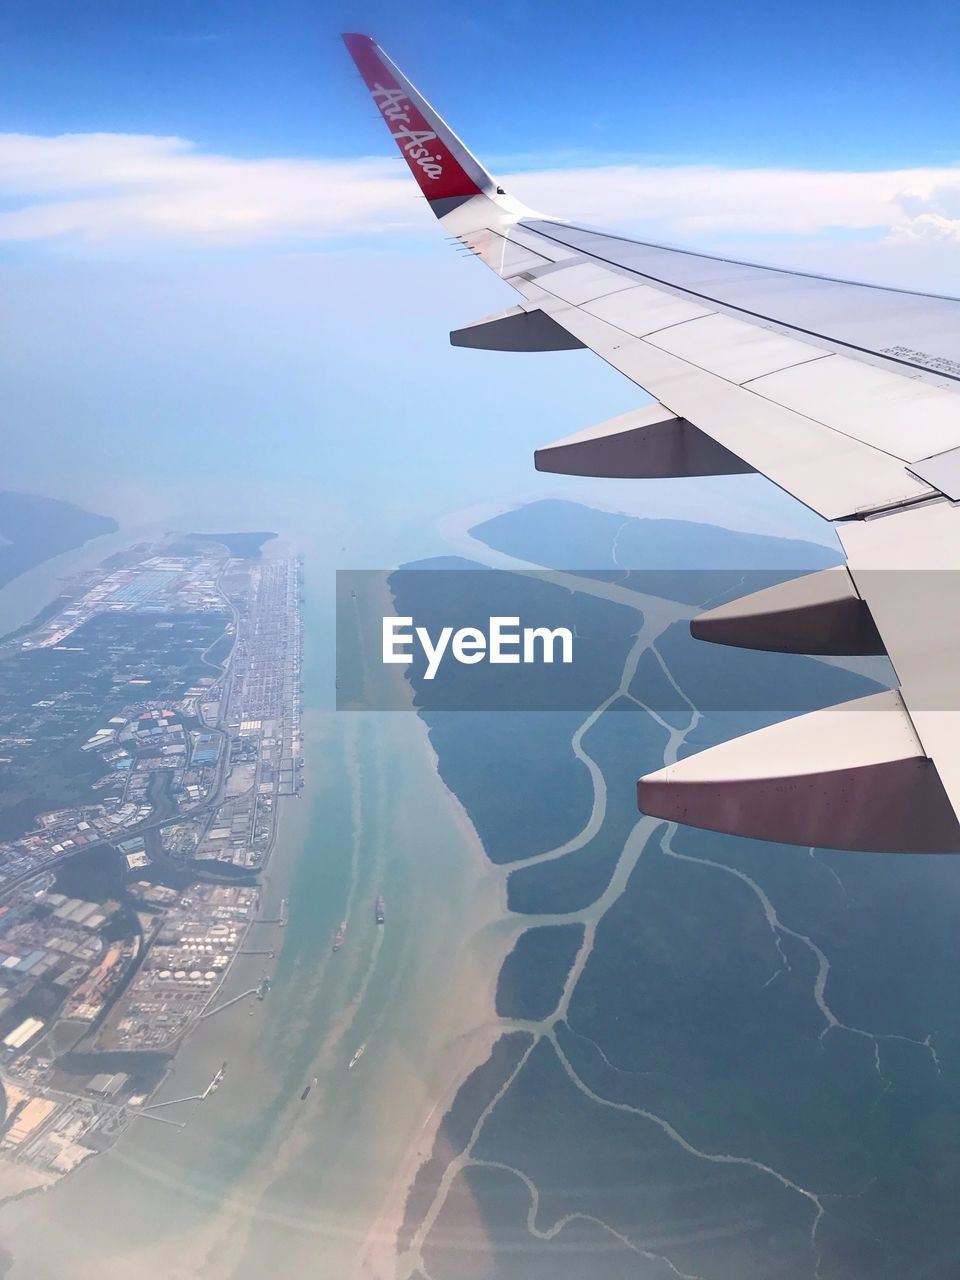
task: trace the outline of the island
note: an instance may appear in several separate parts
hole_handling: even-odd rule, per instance
[[[0,588],[27,570],[55,556],[78,547],[90,540],[117,531],[118,525],[114,519],[88,512],[71,503],[55,499],[10,491],[0,491]]]

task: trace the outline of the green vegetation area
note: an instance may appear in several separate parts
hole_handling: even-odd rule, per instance
[[[584,936],[583,924],[532,927],[522,933],[501,968],[496,993],[496,1012],[502,1017],[532,1020],[543,1019],[555,1009],[562,995],[564,985]]]
[[[622,898],[606,915],[569,1010],[570,1033],[558,1029],[558,1041],[580,1078],[601,1096],[653,1110],[703,1149],[734,1151],[770,1165],[801,1184],[832,1196],[821,1233],[826,1276],[903,1276],[918,1256],[930,1261],[929,1275],[944,1275],[954,1247],[950,1206],[960,1189],[960,1154],[950,1135],[960,1098],[955,913],[951,869],[946,860],[823,854],[680,829],[670,846],[678,852],[741,870],[762,883],[781,919],[798,936],[772,934],[750,886],[720,869],[677,861],[650,841]],[[820,963],[814,947],[830,961],[824,996],[841,1027],[830,1029],[814,998]],[[924,1040],[933,1031],[935,1056]]]
[[[32,567],[52,557],[79,546],[92,538],[115,532],[118,527],[115,520],[85,511],[71,503],[38,496],[0,490],[0,587]]]
[[[638,611],[596,597],[575,595],[559,584],[482,571],[464,560],[460,571],[449,571],[450,561],[429,561],[424,572],[397,572],[389,580],[398,612],[437,632],[443,626],[485,625],[490,616],[521,616],[523,625],[568,626],[577,634],[576,660],[572,666],[464,666],[451,661],[432,682],[425,682],[423,657],[408,668],[438,758],[441,777],[466,805],[491,860],[501,864],[550,850],[589,819],[592,795],[589,772],[571,753],[570,741],[588,710],[598,705],[617,686],[634,634],[642,620]]]
[[[511,1032],[503,1035],[496,1041],[487,1060],[471,1073],[460,1088],[453,1106],[445,1115],[436,1138],[431,1158],[420,1167],[407,1199],[404,1222],[397,1239],[401,1250],[407,1247],[419,1221],[430,1208],[446,1165],[464,1150],[479,1119],[532,1043],[532,1037],[524,1032]]]
[[[532,662],[466,664],[445,658],[433,679],[425,680],[426,658],[423,648],[416,644],[407,672],[416,692],[417,706],[429,716],[440,711],[523,712],[591,711],[616,688],[633,637],[643,622],[639,599],[635,607],[571,591],[569,585],[553,577],[537,578],[489,569],[468,560],[441,558],[406,567],[391,574],[388,581],[399,616],[410,616],[434,638],[445,628],[475,627],[486,633],[491,617],[518,618],[520,628],[567,628],[574,638],[572,663],[539,660]],[[381,638],[378,629],[374,651],[380,654]]]
[[[54,874],[54,890],[68,898],[78,898],[88,901],[103,903],[111,899],[118,900],[123,899],[127,877],[126,863],[121,853],[110,845],[100,844],[90,846],[56,866]],[[133,929],[128,937],[138,930]]]
[[[562,500],[541,500],[509,511],[473,527],[470,534],[490,547],[549,568],[572,570],[607,570],[615,568],[637,572],[663,572],[662,585],[690,573],[700,574],[723,570],[755,573],[766,570],[808,571],[842,562],[840,549],[809,542],[734,531],[689,521],[639,518],[590,508]]]
[[[98,753],[79,750],[88,737],[125,706],[144,700],[179,699],[196,681],[212,674],[200,656],[222,633],[227,615],[214,612],[198,614],[99,613],[64,641],[66,647],[7,652],[0,662],[0,739],[5,743],[0,753],[10,758],[4,769],[4,783],[0,797],[0,839],[14,839],[32,828],[39,812],[84,803],[96,803],[98,793],[92,787],[108,770]]]
[[[241,559],[260,559],[263,544],[277,537],[275,532],[233,532],[220,534],[194,533],[187,535],[183,541],[191,546],[191,552],[195,555],[199,544],[208,543],[216,543],[226,547],[231,557]]]
[[[528,1280],[581,1280],[591,1276],[609,1280],[677,1280],[677,1272],[651,1258],[644,1257],[640,1271],[636,1249],[619,1240],[600,1224],[578,1218],[561,1226],[537,1215],[537,1228],[544,1235],[532,1240],[528,1225],[528,1193],[518,1174],[507,1169],[476,1165],[460,1172],[453,1181],[426,1252],[431,1276],[453,1276],[467,1280]],[[522,1272],[518,1270],[517,1258],[522,1258]],[[416,1280],[424,1273],[415,1272]]]
[[[661,1128],[643,1117],[597,1103],[574,1084],[550,1042],[541,1039],[487,1121],[474,1148],[477,1159],[500,1163],[525,1174],[539,1190],[539,1222],[548,1226],[573,1212],[591,1216],[635,1242],[659,1241],[681,1273],[718,1280],[809,1275],[812,1262],[810,1243],[813,1206],[755,1168],[734,1164],[706,1164],[671,1140]],[[513,1242],[500,1223],[510,1203],[499,1197],[493,1201],[478,1199],[476,1209],[487,1222],[494,1247],[507,1255]],[[530,1200],[528,1190],[515,1178],[512,1193],[525,1209]],[[426,1255],[430,1274],[444,1274],[443,1266],[434,1267],[435,1255]],[[476,1170],[469,1171],[468,1184],[476,1190]],[[804,1274],[796,1264],[802,1257],[808,1266]],[[509,1275],[504,1257],[498,1275]],[[436,1237],[443,1237],[443,1224],[439,1222]]]
[[[583,715],[579,713],[519,713],[502,711],[487,713],[441,713],[427,718],[431,741],[438,755],[440,776],[467,808],[490,859],[496,863],[506,863],[551,849],[568,838],[569,834],[587,822],[591,806],[590,778],[585,767],[570,754],[569,741]]]
[[[584,733],[581,746],[600,769],[606,782],[606,810],[598,831],[578,848],[559,857],[520,868],[510,874],[507,884],[508,906],[511,911],[533,915],[562,913],[580,910],[592,903],[606,888],[637,819],[635,782],[638,775],[660,765],[667,732],[634,704],[620,698]],[[566,840],[577,833],[567,829]],[[570,753],[569,740],[565,748]]]

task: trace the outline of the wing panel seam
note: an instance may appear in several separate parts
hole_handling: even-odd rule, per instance
[[[566,245],[563,241],[537,229],[534,234],[541,235],[548,240],[568,248],[574,247],[585,257],[625,271],[639,279],[648,280],[684,295],[742,315],[774,325],[794,333],[802,334],[844,349],[857,352],[928,375],[946,379],[960,385],[960,376],[939,370],[933,370],[926,366],[847,341],[829,336],[816,330],[804,328],[717,298],[680,285],[634,268],[625,267],[592,251],[575,246]],[[623,237],[608,236],[612,239],[618,239],[631,244],[658,249],[664,246],[648,245]],[[946,296],[916,294],[916,296],[937,298],[946,301],[959,301]],[[693,257],[710,257],[683,250],[669,250],[670,252],[685,253]],[[735,260],[713,259],[737,265],[756,265],[739,263]],[[837,280],[830,282],[842,284],[851,282]],[[827,277],[810,276],[815,279],[831,279]],[[883,286],[863,286],[878,289]],[[771,271],[775,268],[764,268]],[[906,293],[910,291],[895,291]]]
[[[752,396],[758,401],[762,401],[799,420],[807,422],[813,426],[879,454],[902,466],[905,478],[910,475],[907,462],[903,459],[872,443],[790,406],[783,405],[768,396],[764,396],[743,384],[739,384],[702,368],[692,362],[647,342],[645,337],[639,337],[621,328],[612,322],[585,312],[590,319],[600,323],[619,334],[629,341],[639,343],[650,348],[660,354],[696,370],[701,374],[709,378],[715,378],[729,386]],[[651,394],[678,416],[685,416],[682,410],[676,409],[668,403],[667,399],[649,390],[618,365],[613,357],[616,351],[620,349],[619,345],[607,354],[591,346],[593,353],[618,372]],[[913,495],[900,499],[893,499],[888,505],[892,507],[914,502],[925,501],[939,492],[931,486],[930,494]],[[564,304],[564,309],[576,311],[583,309],[576,304],[567,303],[549,293],[549,297]],[[543,293],[547,292],[535,280],[529,282]],[[567,328],[560,316],[552,316],[562,327]],[[885,508],[864,508],[870,511],[884,509]],[[824,352],[825,359],[834,353]],[[580,337],[573,330],[567,329],[576,337]],[[921,482],[929,485],[927,481]],[[709,433],[708,426],[705,430]]]

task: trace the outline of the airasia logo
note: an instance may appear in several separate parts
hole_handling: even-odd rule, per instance
[[[437,140],[437,133],[427,130],[418,130],[411,127],[410,104],[407,95],[399,88],[385,87],[378,83],[371,88],[372,95],[388,124],[395,139],[410,163],[418,165],[428,178],[435,180],[442,176],[442,155],[434,155],[426,144]]]

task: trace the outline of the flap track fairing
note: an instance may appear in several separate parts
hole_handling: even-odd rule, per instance
[[[751,473],[755,469],[686,420],[673,414],[661,404],[656,403],[627,413],[535,451],[535,466],[540,471],[563,474],[607,478],[667,478]]]

